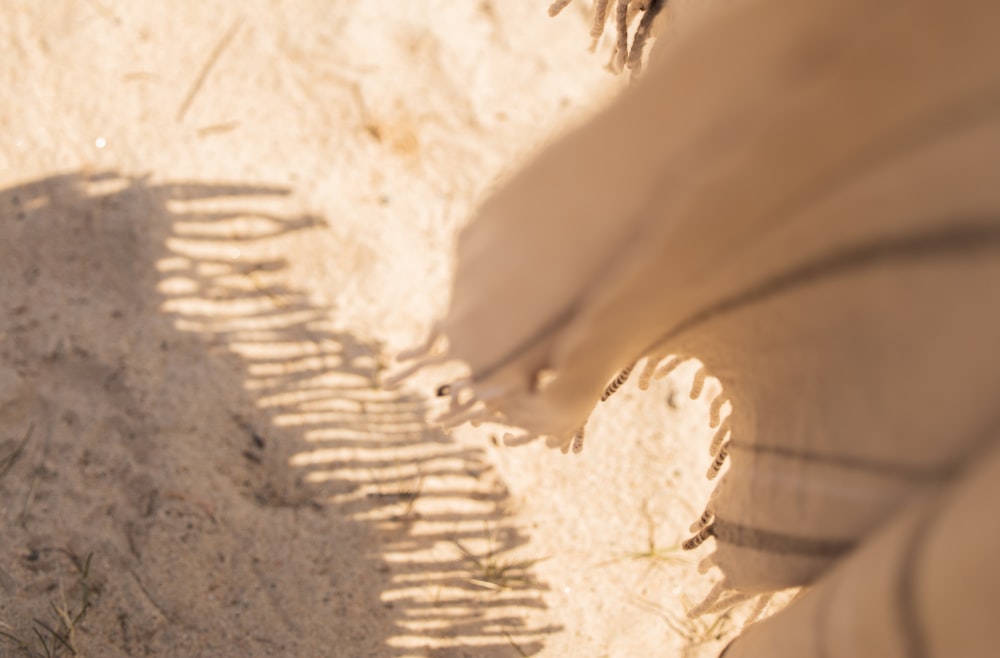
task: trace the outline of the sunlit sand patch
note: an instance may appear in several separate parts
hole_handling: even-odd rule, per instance
[[[188,295],[197,292],[199,287],[197,282],[187,277],[174,277],[161,280],[158,286],[158,291],[165,295],[172,296]]]
[[[189,297],[176,299],[164,303],[163,310],[167,312],[173,312],[198,316],[216,316],[224,320],[227,317],[240,317],[265,312],[273,308],[273,304],[265,299],[221,300]]]

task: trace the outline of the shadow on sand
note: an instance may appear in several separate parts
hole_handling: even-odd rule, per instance
[[[536,654],[554,628],[540,621],[544,586],[530,573],[533,555],[505,510],[507,492],[480,450],[458,445],[424,422],[428,401],[414,392],[379,390],[377,376],[384,360],[378,346],[336,329],[333,314],[288,282],[288,239],[326,226],[321,218],[281,214],[289,191],[278,187],[194,183],[162,184],[112,173],[59,175],[0,191],[0,369],[0,458],[12,454],[27,426],[33,435],[0,476],[3,531],[0,536],[0,627],[38,652],[32,629],[58,591],[69,602],[86,590],[90,607],[73,633],[54,628],[91,655],[308,655],[318,646],[337,656],[512,656]],[[83,582],[72,566],[92,553],[91,582]],[[0,650],[17,649],[14,640],[0,637]]]

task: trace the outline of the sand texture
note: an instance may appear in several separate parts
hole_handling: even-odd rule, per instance
[[[590,54],[585,2],[549,20],[544,1],[348,1],[143,2],[9,0],[0,7],[0,127],[0,656],[561,657],[715,655],[740,615],[688,621],[683,608],[713,585],[694,570],[699,557],[676,550],[707,496],[707,404],[688,395],[693,368],[686,366],[641,394],[633,381],[592,416],[583,454],[497,447],[496,428],[462,428],[447,436],[424,420],[436,382],[420,377],[394,391],[379,390],[378,379],[394,352],[418,340],[447,302],[454,235],[485,192],[553,135],[580,121],[623,83],[601,70],[606,53]]]

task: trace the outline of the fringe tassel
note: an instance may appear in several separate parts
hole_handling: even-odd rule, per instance
[[[721,446],[718,453],[706,473],[707,480],[714,480],[718,475],[728,456],[728,442]]]
[[[621,371],[606,387],[600,399],[603,402],[610,398],[628,379],[636,364],[632,363]]]
[[[637,384],[639,389],[643,391],[647,390],[659,363],[666,355],[657,355],[653,356],[647,357],[644,367],[639,376]]]
[[[620,73],[624,68],[628,50],[628,12],[630,4],[628,0],[619,0],[616,9],[616,46],[609,67],[613,73]]]
[[[664,378],[672,372],[681,364],[688,359],[677,356],[672,356],[665,362],[662,361],[668,355],[657,355],[648,357],[647,358],[645,365],[639,376],[638,383],[639,390],[648,390],[652,380],[658,380]]]
[[[709,608],[716,604],[721,597],[729,588],[729,583],[728,579],[724,578],[715,584],[715,585],[703,599],[703,600],[688,611],[688,617],[693,619],[699,617],[707,612]]]
[[[690,526],[689,531],[692,533],[698,533],[704,528],[708,527],[714,520],[714,513],[710,508],[706,508],[701,517]]]
[[[706,367],[701,367],[695,374],[692,383],[690,394],[690,398],[694,400],[698,399],[702,393],[707,375]]]
[[[709,524],[704,527],[696,534],[690,538],[681,543],[682,550],[693,550],[699,546],[710,537],[714,536],[713,524]]]
[[[653,379],[659,380],[667,376],[687,359],[681,357],[673,356],[657,370],[653,375]]]
[[[651,0],[646,8],[642,18],[635,32],[631,48],[628,53],[627,64],[633,79],[641,73],[643,53],[646,44],[651,34],[652,24],[666,3],[665,0]]]
[[[723,393],[719,393],[712,401],[709,412],[709,424],[710,428],[715,428],[719,426],[721,419],[721,413],[723,408],[730,399]]]
[[[714,435],[709,447],[709,455],[713,458],[717,456],[719,451],[727,437],[731,432],[731,428],[728,419],[724,422],[723,422]]]
[[[736,592],[729,596],[724,598],[721,597],[706,609],[702,614],[713,614],[725,612],[738,604],[750,599],[752,595],[748,593],[740,592]]]
[[[556,0],[548,7],[548,13],[550,17],[555,17],[564,9],[574,0]]]
[[[391,375],[382,378],[381,383],[381,387],[386,390],[391,390],[396,388],[406,379],[410,377],[420,370],[430,366],[444,363],[451,358],[445,354],[440,355],[428,356],[418,360],[406,368]]]
[[[770,603],[773,597],[772,593],[766,593],[758,596],[755,606],[748,617],[743,624],[743,629],[757,621],[766,614]]]
[[[503,435],[502,438],[504,445],[512,447],[525,445],[538,439],[540,436],[529,433],[524,433],[516,435],[508,432]]]
[[[591,51],[595,50],[604,32],[607,20],[610,0],[596,0],[594,7],[594,17],[590,33],[592,38]]]

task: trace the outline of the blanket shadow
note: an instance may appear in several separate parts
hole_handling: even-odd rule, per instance
[[[0,455],[14,455],[0,479],[0,498],[16,501],[2,512],[0,582],[10,596],[0,606],[0,621],[26,639],[55,588],[92,597],[72,641],[101,655],[306,655],[315,646],[338,646],[339,655],[515,656],[536,654],[556,627],[541,622],[545,585],[533,575],[529,539],[510,521],[508,492],[481,450],[459,445],[425,422],[429,401],[415,391],[382,391],[376,382],[385,360],[379,345],[338,327],[334,311],[317,305],[289,280],[288,241],[326,226],[325,219],[286,212],[289,190],[274,186],[206,183],[160,183],[110,172],[80,172],[46,178],[0,191],[0,243],[9,255],[0,266],[0,367]],[[83,555],[94,555],[93,582],[85,582],[71,571]],[[14,441],[31,426],[30,442]]]

